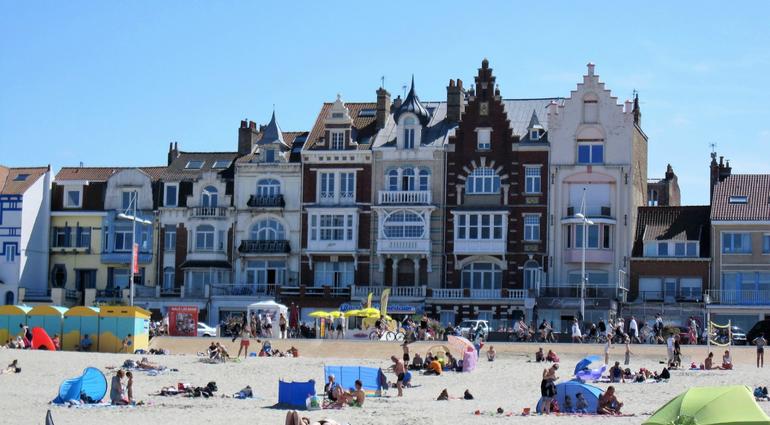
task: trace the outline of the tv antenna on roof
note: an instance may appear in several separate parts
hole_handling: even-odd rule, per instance
[[[384,88],[385,82],[385,76],[383,76],[385,75],[381,76],[381,88]]]
[[[715,149],[717,145],[715,142],[710,143],[709,145],[711,148],[712,153],[715,153],[716,152]]]

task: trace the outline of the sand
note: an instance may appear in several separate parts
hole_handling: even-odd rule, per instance
[[[52,406],[48,404],[56,395],[59,383],[66,378],[76,376],[87,366],[93,366],[109,373],[105,367],[120,365],[126,358],[139,356],[61,352],[35,352],[0,349],[0,365],[4,366],[14,359],[20,359],[22,374],[0,375],[0,424],[42,424],[47,409],[52,409],[56,425],[203,424],[283,424],[286,411],[272,408],[277,401],[278,380],[317,380],[317,390],[322,390],[323,365],[358,365],[387,367],[389,354],[401,354],[398,344],[381,342],[297,341],[302,358],[250,358],[242,362],[212,365],[200,363],[194,354],[151,356],[153,360],[180,371],[154,376],[136,373],[134,396],[146,402],[147,406],[80,409]],[[364,408],[305,412],[301,413],[314,421],[326,417],[354,425],[373,424],[468,424],[507,423],[558,424],[577,423],[640,424],[660,406],[689,387],[735,384],[770,385],[770,363],[766,369],[755,369],[752,347],[733,348],[736,371],[673,371],[671,382],[652,384],[616,384],[619,397],[626,403],[626,412],[636,415],[623,418],[558,416],[474,416],[474,410],[489,412],[501,407],[507,412],[520,413],[524,407],[534,408],[539,396],[539,383],[543,365],[529,362],[537,344],[494,344],[499,354],[496,362],[480,361],[478,369],[472,373],[447,373],[439,377],[415,375],[414,380],[418,388],[406,389],[404,398],[397,398],[393,389],[384,397],[368,398]],[[151,396],[162,387],[186,381],[201,386],[216,380],[221,394],[232,394],[249,384],[260,399],[242,400],[217,397],[211,399]],[[561,377],[565,378],[584,354],[599,354],[603,351],[600,345],[549,345],[561,356]],[[658,360],[664,355],[664,346],[633,346],[632,368],[644,367],[661,370]],[[156,341],[155,345],[176,348],[178,353],[195,347],[202,351],[209,340],[184,340],[168,338]],[[468,388],[477,400],[434,401],[443,388],[447,388],[451,396],[461,397],[464,390]],[[685,360],[702,359],[706,347],[685,348]],[[612,349],[612,359],[622,361],[623,347]],[[412,352],[423,352],[430,344],[413,345]],[[770,414],[770,401],[759,404]],[[288,348],[288,342],[274,342],[274,346]],[[338,352],[336,357],[314,357],[313,354],[327,355]],[[596,384],[604,389],[609,384]]]

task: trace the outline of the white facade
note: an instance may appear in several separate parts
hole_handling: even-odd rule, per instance
[[[575,216],[582,212],[593,224],[585,227],[587,287],[597,289],[606,298],[615,298],[617,284],[623,286],[634,239],[637,208],[645,204],[647,163],[647,139],[635,122],[631,101],[621,105],[594,73],[594,65],[590,64],[582,82],[561,105],[552,102],[548,110],[549,139],[551,146],[550,164],[549,227],[549,250],[552,260],[549,266],[549,286],[553,288],[576,288],[580,286],[583,251],[583,220]]]

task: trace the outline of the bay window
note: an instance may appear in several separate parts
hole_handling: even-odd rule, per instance
[[[468,177],[466,184],[466,189],[468,194],[494,194],[499,192],[500,188],[500,178],[492,168],[485,167],[481,167],[475,169]]]
[[[474,213],[463,213],[456,215],[456,238],[459,240],[503,240],[504,236],[503,227],[504,214]]]
[[[310,216],[310,241],[344,241],[353,239],[353,224],[354,222],[352,214],[314,214]]]
[[[396,211],[388,216],[385,220],[383,227],[383,231],[386,238],[394,239],[399,238],[411,239],[422,238],[425,234],[425,222],[422,216],[416,213],[409,211]]]

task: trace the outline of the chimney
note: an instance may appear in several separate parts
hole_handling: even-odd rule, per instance
[[[711,157],[712,159],[710,165],[710,197],[713,198],[713,194],[715,186],[724,180],[731,175],[731,168],[728,160],[726,164],[725,164],[723,155],[719,157],[719,161],[717,164],[716,157],[716,152],[712,152]]]
[[[175,159],[179,156],[178,146],[177,142],[174,142],[169,144],[169,149],[167,159],[167,165],[170,165],[173,161]]]
[[[397,110],[401,107],[402,101],[400,95],[394,100],[393,105],[393,109]]]
[[[595,74],[595,64],[594,64],[590,62],[587,65],[587,75],[590,76],[594,76]]]
[[[633,102],[633,109],[634,123],[639,127],[641,127],[641,113],[639,105],[638,93],[635,93],[634,99]]]
[[[672,180],[675,176],[675,174],[671,165],[672,164],[668,164],[667,167],[665,175],[665,179],[668,180]]]
[[[376,92],[377,97],[376,116],[376,126],[378,130],[384,128],[387,118],[390,113],[390,108],[391,102],[390,93],[381,86]]]
[[[628,98],[625,102],[624,112],[629,115],[632,111],[633,102],[629,99]]]
[[[242,120],[240,127],[238,131],[238,155],[245,155],[251,153],[254,144],[256,140],[257,133],[256,128],[256,123],[246,120]]]
[[[462,84],[462,80],[458,79],[456,85],[454,80],[451,78],[447,87],[447,119],[452,122],[459,122],[464,111],[464,96]]]
[[[558,113],[558,109],[559,105],[556,101],[552,100],[549,104],[547,108],[548,114],[551,115],[557,115]]]

